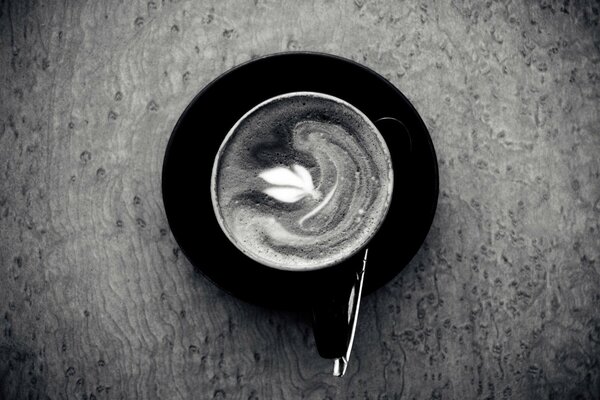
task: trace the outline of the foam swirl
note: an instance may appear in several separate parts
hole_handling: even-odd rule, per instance
[[[319,268],[337,263],[354,253],[366,243],[378,228],[386,213],[391,197],[393,178],[390,156],[384,141],[374,126],[357,110],[343,101],[326,95],[304,92],[284,95],[271,99],[252,110],[233,127],[222,145],[214,164],[212,184],[213,205],[219,222],[229,238],[242,251],[260,263],[277,268],[297,270]]]

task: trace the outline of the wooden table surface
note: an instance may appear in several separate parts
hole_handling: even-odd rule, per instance
[[[2,1],[0,14],[0,398],[5,399],[334,399],[520,399],[557,398],[598,399],[600,395],[600,4],[592,1],[451,1],[185,1]],[[440,165],[440,197],[436,217],[424,246],[397,278],[364,300],[353,353],[346,378],[330,377],[330,362],[318,358],[309,321],[298,313],[272,310],[244,303],[220,291],[198,274],[181,253],[170,232],[162,203],[160,177],[165,146],[176,120],[195,94],[220,73],[255,56],[297,49],[324,51],[354,59],[378,71],[404,92],[420,112],[431,133]]]

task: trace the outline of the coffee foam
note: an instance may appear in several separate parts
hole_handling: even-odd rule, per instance
[[[211,188],[214,210],[220,225],[234,244],[247,255],[263,264],[280,269],[297,270],[316,269],[335,264],[352,255],[368,241],[379,227],[389,207],[393,184],[393,174],[389,152],[382,137],[372,123],[354,107],[332,96],[307,92],[298,92],[275,97],[249,111],[231,130],[223,142],[214,164]]]

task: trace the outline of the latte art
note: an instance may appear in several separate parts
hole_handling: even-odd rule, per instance
[[[300,270],[320,268],[337,263],[358,251],[375,233],[385,216],[391,199],[393,176],[389,152],[382,137],[372,123],[358,110],[337,98],[317,93],[299,92],[273,98],[251,110],[232,128],[222,145],[214,164],[211,186],[214,210],[220,225],[233,243],[248,256],[265,265],[281,269]]]

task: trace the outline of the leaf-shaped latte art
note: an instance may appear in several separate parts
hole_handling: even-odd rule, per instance
[[[312,178],[309,171],[300,165],[294,164],[291,168],[281,167],[275,167],[261,172],[258,176],[273,186],[264,189],[263,192],[281,202],[292,203],[296,202],[307,196],[310,196],[317,200],[321,194],[315,190]]]

